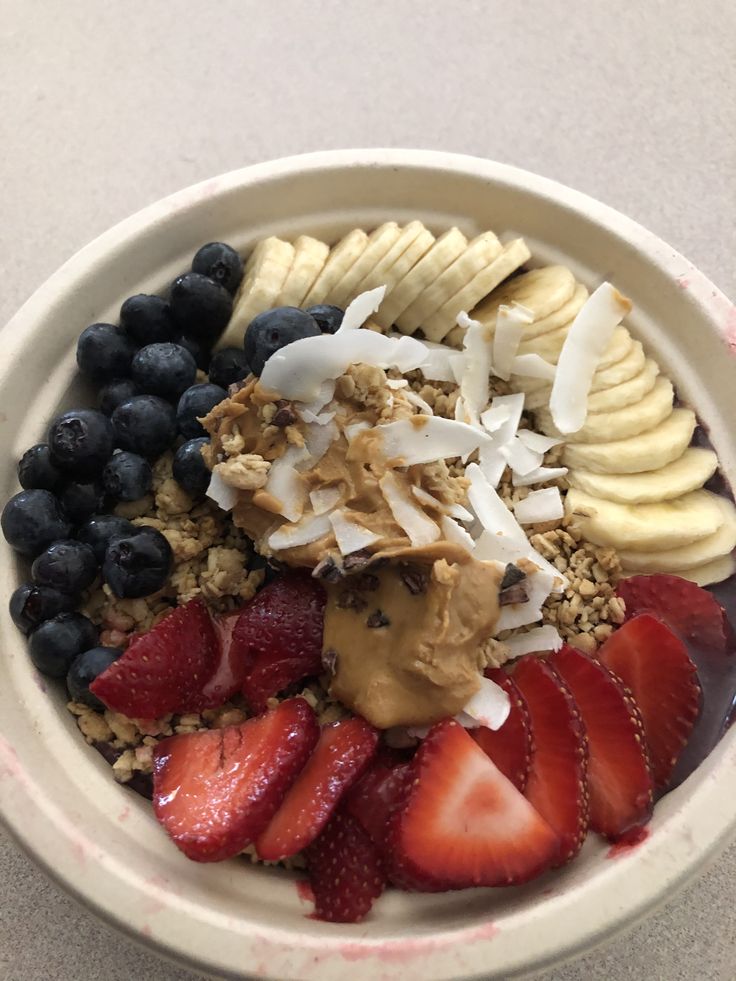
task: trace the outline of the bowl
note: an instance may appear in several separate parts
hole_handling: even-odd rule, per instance
[[[612,847],[592,835],[573,864],[524,887],[424,895],[388,892],[362,925],[333,925],[309,918],[311,907],[292,874],[239,861],[205,866],[190,862],[165,838],[147,802],[114,782],[107,764],[84,741],[66,710],[63,691],[35,673],[4,601],[0,605],[0,813],[18,842],[56,881],[106,921],[192,969],[233,978],[252,976],[283,979],[387,979],[509,978],[546,967],[601,942],[663,902],[727,844],[736,826],[736,732],[730,732],[690,779],[658,803],[645,840],[634,847]],[[525,236],[536,262],[565,261],[589,287],[607,277],[635,302],[631,326],[676,381],[682,399],[695,403],[730,481],[736,474],[736,439],[728,424],[736,415],[736,308],[681,255],[628,218],[573,190],[517,169],[471,157],[410,150],[352,150],[312,154],[253,166],[195,185],[149,207],[107,232],[72,258],[36,292],[4,330],[0,378],[0,452],[4,460],[3,499],[18,490],[12,461],[41,436],[57,410],[92,399],[75,373],[74,342],[82,328],[93,321],[115,320],[126,295],[163,290],[202,243],[220,238],[244,250],[265,235],[295,236],[307,232],[330,241],[352,227],[420,218],[435,230],[456,224],[469,236],[489,227],[506,237]],[[23,574],[22,565],[3,541],[0,545],[0,582],[6,599]]]

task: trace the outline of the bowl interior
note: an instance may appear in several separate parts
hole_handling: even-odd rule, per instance
[[[116,925],[203,970],[238,976],[333,979],[420,976],[427,979],[466,976],[503,977],[544,965],[600,940],[667,895],[724,843],[732,822],[720,804],[736,791],[736,735],[730,733],[691,779],[659,803],[646,840],[635,849],[614,851],[592,835],[576,862],[523,888],[426,895],[387,894],[364,924],[337,927],[307,918],[310,908],[292,874],[239,861],[201,866],[184,859],[159,829],[147,802],[113,782],[108,766],[84,741],[67,711],[61,688],[35,674],[3,602],[0,617],[4,655],[0,663],[0,808],[14,833],[63,884]],[[562,261],[590,288],[606,277],[635,302],[630,325],[677,382],[680,398],[693,403],[709,432],[729,480],[736,474],[736,443],[726,422],[736,414],[733,367],[724,338],[731,308],[686,261],[633,223],[582,196],[510,168],[441,154],[355,151],[255,167],[186,190],[118,226],[74,258],[33,297],[4,332],[6,355],[0,373],[0,453],[14,462],[26,448],[43,438],[48,422],[60,408],[93,403],[93,395],[75,375],[74,341],[87,323],[116,319],[122,301],[135,292],[162,292],[202,243],[220,238],[244,250],[266,234],[292,237],[305,232],[332,242],[351,227],[420,218],[436,232],[456,223],[468,236],[490,228],[504,238],[524,235],[538,264]],[[0,583],[6,597],[28,571],[1,542]],[[1,478],[4,499],[18,489],[13,467],[7,465]]]

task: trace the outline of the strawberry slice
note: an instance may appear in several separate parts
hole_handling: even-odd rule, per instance
[[[323,728],[313,754],[297,779],[288,792],[275,816],[256,842],[256,848],[260,859],[275,861],[294,855],[312,842],[324,828],[341,798],[365,769],[375,752],[378,740],[378,732],[362,718],[351,718],[334,723]]]
[[[265,714],[235,726],[174,736],[160,742],[154,749],[153,782],[153,802],[155,815],[178,848],[193,861],[212,862],[233,857],[262,833],[305,764],[318,738],[319,730],[313,711],[303,698],[295,698],[283,702]]]
[[[661,621],[649,614],[641,614],[629,620],[611,635],[597,653],[600,661],[622,679],[633,695],[642,717],[655,785],[661,789],[666,786],[676,763],[689,738],[699,714],[701,695],[696,669],[682,641]]]
[[[549,658],[549,663],[567,685],[579,709],[587,735],[589,756],[588,779],[590,798],[590,828],[615,841],[633,828],[645,825],[652,815],[653,784],[646,753],[642,720],[631,695],[620,680],[603,665],[574,648],[565,646]]]
[[[204,708],[219,708],[241,689],[244,679],[245,671],[237,652],[232,643],[234,630],[241,615],[241,609],[212,618],[218,641],[218,662],[212,675],[203,687],[202,696],[202,704]]]
[[[254,710],[259,711],[265,707],[268,698],[310,675],[318,674],[323,670],[321,660],[325,598],[324,588],[306,572],[293,571],[285,573],[261,590],[243,610],[233,632],[230,657],[232,662],[238,664],[243,678],[242,692]]]
[[[403,802],[405,785],[410,769],[410,763],[401,755],[384,747],[378,753],[363,776],[355,783],[344,799],[343,808],[357,820],[380,849],[385,849],[386,831],[389,819],[398,806]]]
[[[485,672],[485,676],[504,689],[510,697],[510,714],[500,729],[494,731],[483,726],[469,731],[478,744],[502,772],[523,793],[527,783],[531,760],[532,742],[529,718],[526,704],[514,680],[504,670],[488,668]]]
[[[516,663],[513,677],[526,703],[530,718],[533,747],[529,779],[526,789],[526,797],[557,833],[560,839],[560,850],[555,862],[557,866],[564,864],[579,852],[587,833],[589,817],[589,805],[587,781],[588,756],[586,735],[577,706],[568,689],[545,661],[534,655],[526,655]]]
[[[177,608],[149,631],[133,639],[123,655],[94,680],[89,689],[109,708],[132,718],[154,719],[170,712],[198,711],[206,706],[201,691],[218,664],[218,640],[210,615],[201,600],[195,599]]]
[[[446,720],[435,725],[421,744],[412,762],[403,806],[395,812],[389,823],[387,838],[391,857],[390,866],[391,879],[404,888],[425,891],[440,891],[476,886],[497,886],[526,882],[549,867],[559,853],[559,838],[554,831],[457,722]]]
[[[318,838],[310,845],[305,854],[314,897],[316,918],[332,922],[355,923],[363,919],[386,886],[385,868],[380,852],[355,818],[341,809],[335,813]]]

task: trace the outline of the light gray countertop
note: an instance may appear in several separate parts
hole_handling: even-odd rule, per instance
[[[498,0],[334,0],[246,2],[241,0],[102,3],[97,0],[0,0],[0,249],[3,267],[0,324],[76,249],[131,212],[187,184],[252,162],[313,149],[364,146],[409,146],[465,152],[516,164],[584,190],[632,216],[684,253],[732,297],[736,294],[736,89],[734,85],[736,10],[731,0],[690,0],[502,2]],[[0,981],[176,981],[195,979],[113,933],[53,886],[9,840],[0,837]],[[657,914],[611,944],[544,976],[555,981],[642,979],[732,979],[736,977],[736,846]]]

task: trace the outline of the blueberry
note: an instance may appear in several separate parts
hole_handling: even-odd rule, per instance
[[[77,363],[81,371],[94,381],[101,382],[128,375],[136,346],[124,331],[114,325],[105,323],[95,323],[86,328],[80,335],[77,345]]]
[[[169,342],[146,345],[138,351],[132,363],[132,376],[141,391],[146,394],[154,395],[173,400],[178,399],[184,390],[194,383],[196,376],[196,363],[192,355],[180,345]]]
[[[94,581],[97,575],[98,564],[91,546],[76,540],[69,539],[54,542],[34,560],[31,571],[34,582],[41,586],[50,587],[61,592],[77,594],[88,588]]]
[[[59,415],[50,425],[48,437],[51,460],[60,469],[73,472],[75,479],[82,479],[99,474],[112,453],[114,445],[114,433],[109,419],[99,411],[87,409],[77,409]]]
[[[197,498],[204,495],[209,484],[211,475],[201,453],[202,447],[209,444],[209,438],[195,438],[181,445],[176,451],[173,461],[173,476],[183,489],[193,497]]]
[[[123,651],[119,648],[107,647],[94,647],[79,654],[72,662],[68,670],[66,681],[69,694],[73,701],[85,704],[99,711],[103,711],[106,706],[88,689],[91,683],[122,655]]]
[[[106,492],[117,501],[136,501],[143,497],[150,491],[153,480],[153,476],[151,467],[147,460],[137,454],[126,451],[115,452],[103,471],[102,480]]]
[[[218,386],[210,383],[205,383],[192,386],[183,393],[179,401],[177,409],[177,424],[181,435],[186,439],[190,439],[205,435],[206,431],[198,419],[207,415],[212,408],[227,398],[227,392]]]
[[[212,242],[201,247],[195,255],[192,264],[192,271],[210,278],[227,289],[229,293],[234,295],[241,281],[243,273],[243,261],[237,252],[230,246],[224,243]]]
[[[115,409],[112,415],[112,423],[117,444],[120,448],[136,453],[150,460],[155,459],[173,444],[176,437],[176,418],[174,408],[167,402],[160,398],[150,395],[141,395],[124,402]]]
[[[53,541],[69,537],[71,527],[61,508],[59,501],[51,492],[43,489],[30,489],[18,493],[7,502],[0,518],[0,523],[5,538],[14,549],[27,556],[34,557]]]
[[[23,583],[12,594],[9,603],[9,610],[14,623],[26,635],[42,622],[51,618],[60,613],[73,611],[77,602],[75,597],[69,593],[65,593],[56,589],[31,583]]]
[[[24,489],[38,488],[53,491],[58,487],[62,479],[62,474],[51,460],[48,444],[43,443],[32,446],[24,453],[18,464],[17,470],[20,483]]]
[[[120,311],[120,322],[126,333],[140,346],[174,340],[177,332],[169,303],[161,297],[156,295],[139,294],[129,297],[123,304]]]
[[[110,416],[116,407],[125,401],[141,393],[135,382],[131,379],[114,379],[104,386],[100,391],[98,397],[98,404],[99,408],[106,416]]]
[[[260,376],[266,361],[277,351],[294,341],[307,337],[320,335],[320,330],[316,322],[307,312],[294,307],[279,307],[257,315],[251,322],[246,331],[244,341],[244,352],[254,374]]]
[[[305,312],[309,314],[316,322],[319,328],[322,333],[334,334],[341,325],[344,315],[344,311],[339,307],[327,304],[320,304],[306,308]]]
[[[102,512],[105,508],[105,492],[102,483],[97,480],[87,482],[71,482],[65,485],[59,496],[61,505],[64,512],[73,525],[78,525],[87,520],[94,514]]]
[[[179,277],[172,283],[170,303],[175,320],[181,332],[195,339],[213,344],[224,330],[231,316],[233,304],[232,297],[225,287],[206,276],[196,272],[191,272]]]
[[[127,537],[136,533],[136,526],[126,519],[116,515],[109,514],[95,515],[79,528],[77,536],[80,541],[89,545],[92,549],[98,564],[103,562],[106,549],[111,542],[119,538]]]
[[[82,652],[94,646],[98,639],[98,628],[85,616],[76,612],[61,613],[42,623],[31,633],[29,643],[30,656],[36,668],[45,675],[56,678],[65,677],[74,658]]]
[[[198,369],[207,372],[209,367],[211,356],[211,347],[203,342],[187,336],[183,335],[176,339],[176,343],[185,348],[192,356]]]
[[[219,350],[212,357],[209,367],[209,378],[211,383],[226,389],[232,384],[242,380],[248,376],[250,369],[243,349],[231,347]]]
[[[147,596],[158,591],[165,585],[172,567],[173,557],[171,549],[166,539],[160,532],[144,526],[129,537],[115,539],[106,550],[103,565],[103,576],[114,594],[121,598],[137,598]]]

